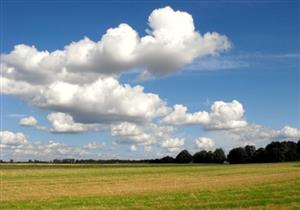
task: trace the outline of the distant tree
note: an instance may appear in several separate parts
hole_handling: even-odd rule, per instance
[[[175,160],[176,160],[177,163],[188,163],[192,162],[193,158],[191,154],[186,150],[181,151],[178,155],[177,155]]]
[[[250,163],[248,162],[253,162],[253,156],[256,150],[255,146],[251,145],[247,145],[246,147],[245,145],[245,150],[247,154],[247,158],[246,162]]]
[[[206,152],[208,151],[203,150],[199,152],[198,152],[193,155],[193,162],[198,163],[213,163],[214,161],[214,154],[210,151]]]
[[[214,161],[214,155],[212,151],[208,151],[207,154],[206,159],[206,163],[213,163]]]
[[[300,159],[300,139],[297,144],[297,149],[298,159]]]
[[[75,163],[75,159],[71,158],[65,158],[67,159],[63,159],[62,162],[63,163]]]
[[[246,150],[242,147],[237,147],[239,148],[235,148],[230,151],[227,157],[229,162],[234,164],[239,163],[245,163],[248,157]]]
[[[172,157],[170,156],[166,156],[160,159],[160,163],[174,163],[175,161],[176,160]]]
[[[266,146],[266,161],[275,162],[281,162],[285,161],[285,157],[286,149],[283,144],[280,143],[282,142],[272,142]]]
[[[225,159],[226,161],[226,156],[223,149],[221,148],[219,148],[215,150],[213,154],[213,161],[216,163],[224,163]]]
[[[282,142],[282,147],[284,148],[285,156],[285,161],[293,161],[297,160],[297,144],[295,142],[291,141],[284,141],[286,142]]]
[[[256,163],[258,163],[267,162],[266,153],[265,149],[263,148],[258,148],[260,149],[256,150],[254,154],[253,153],[252,161]]]
[[[207,158],[207,151],[203,150],[199,152],[196,152],[193,156],[193,162],[196,163],[205,163]]]

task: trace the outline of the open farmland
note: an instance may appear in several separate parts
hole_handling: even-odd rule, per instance
[[[228,208],[239,209],[300,209],[300,162],[292,163],[256,164],[232,165],[154,165],[148,164],[116,165],[73,165],[27,164],[1,164],[1,202],[0,209],[224,209]]]

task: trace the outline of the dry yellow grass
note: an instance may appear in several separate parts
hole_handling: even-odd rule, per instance
[[[64,198],[76,198],[101,197],[105,196],[117,198],[144,195],[154,195],[179,193],[189,193],[192,197],[194,192],[216,192],[224,190],[230,190],[247,189],[248,187],[264,185],[275,186],[279,183],[287,183],[300,180],[300,168],[298,163],[285,163],[283,164],[260,164],[238,165],[204,165],[162,166],[144,167],[140,166],[136,167],[103,167],[81,168],[72,167],[68,168],[29,168],[1,169],[1,202],[6,203],[20,201],[43,201]],[[271,204],[264,206],[269,209],[275,209],[279,206]],[[248,209],[256,209],[256,207],[250,207]],[[138,200],[135,206],[139,206]]]

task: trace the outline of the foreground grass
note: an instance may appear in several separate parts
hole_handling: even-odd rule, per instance
[[[228,208],[245,209],[300,209],[300,163],[281,163],[278,164],[217,165],[99,165],[59,165],[59,167],[47,165],[1,165],[1,198],[0,209],[224,209]]]

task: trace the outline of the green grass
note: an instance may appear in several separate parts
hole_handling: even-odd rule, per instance
[[[276,164],[217,165],[178,165],[174,164],[160,165],[143,164],[97,165],[73,165],[23,164],[0,164],[1,174],[1,197],[0,209],[300,209],[300,163],[278,163]]]

